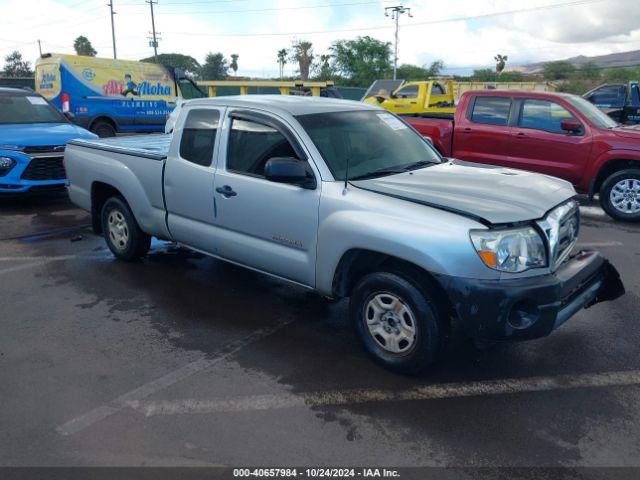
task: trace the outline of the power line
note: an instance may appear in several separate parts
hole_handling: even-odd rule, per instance
[[[193,11],[177,10],[161,11],[157,12],[157,15],[183,14],[185,13],[192,14],[225,14],[240,13],[244,14],[249,13],[262,13],[311,9],[338,7],[348,6],[379,5],[381,1],[363,1],[343,3],[338,3],[314,5],[304,6],[282,7],[228,10],[215,10]],[[143,12],[130,12],[131,15],[139,15],[144,14]],[[383,0],[383,3],[388,3],[396,0]]]
[[[379,26],[344,29],[323,30],[302,32],[269,32],[247,33],[223,33],[177,32],[166,32],[174,35],[197,36],[224,37],[242,37],[265,36],[297,36],[339,33],[356,32],[379,30],[387,30],[395,27],[386,25]],[[575,0],[575,1],[529,8],[489,13],[471,16],[454,17],[445,19],[408,23],[403,26],[407,27],[412,27],[471,20],[475,20],[493,17],[551,9],[608,1],[609,0]]]

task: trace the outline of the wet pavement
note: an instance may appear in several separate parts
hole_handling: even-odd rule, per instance
[[[479,350],[457,335],[443,360],[418,378],[403,377],[381,369],[367,358],[346,318],[346,301],[331,303],[303,289],[161,242],[155,242],[149,257],[134,265],[113,260],[102,239],[89,232],[89,216],[70,205],[64,196],[0,201],[0,465],[218,465],[541,466],[640,465],[640,272],[640,226],[612,222],[595,207],[585,209],[580,245],[601,250],[620,271],[628,292],[622,299],[583,311],[546,339]]]

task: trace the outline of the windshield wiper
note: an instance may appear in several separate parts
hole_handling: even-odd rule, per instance
[[[427,160],[423,160],[416,162],[412,163],[389,168],[388,167],[377,170],[356,176],[350,177],[349,180],[360,180],[378,177],[381,176],[397,174],[425,167],[431,165],[435,165],[439,163]]]
[[[385,168],[359,175],[350,177],[349,180],[360,180],[378,177],[378,176],[382,176],[396,174],[405,172],[404,168],[400,168],[396,167],[397,168]]]
[[[422,161],[415,162],[404,167],[402,171],[407,171],[419,169],[427,166],[439,164],[441,162],[436,162],[428,160],[420,160]]]

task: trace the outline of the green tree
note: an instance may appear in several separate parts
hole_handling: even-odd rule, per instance
[[[158,63],[184,71],[187,75],[195,77],[198,76],[201,66],[197,60],[190,56],[177,53],[170,53],[164,54],[158,54]],[[140,60],[140,61],[148,63],[155,63],[155,57],[148,57]]]
[[[315,80],[322,81],[328,81],[334,79],[336,75],[335,70],[332,64],[332,55],[328,54],[324,54],[320,56],[320,60],[318,64],[314,65],[315,75],[314,74]]]
[[[403,64],[398,67],[397,72],[397,78],[410,81],[416,81],[425,80],[431,77],[438,77],[445,64],[442,60],[438,60],[431,63],[429,67],[413,65],[411,64]]]
[[[498,76],[500,76],[502,73],[506,65],[507,59],[508,61],[508,56],[499,54],[497,54],[494,58],[495,62],[496,60],[496,65],[495,69]]]
[[[597,80],[600,76],[600,70],[598,66],[593,62],[587,62],[580,66],[580,67],[576,73],[581,77],[586,79],[593,80]]]
[[[292,46],[292,51],[290,57],[292,61],[298,62],[300,78],[303,80],[308,80],[311,66],[314,58],[312,42],[299,40],[294,42]]]
[[[78,36],[74,42],[74,48],[77,55],[89,56],[94,57],[96,56],[97,52],[93,47],[91,43],[87,37],[83,36]]]
[[[605,82],[626,82],[630,80],[637,80],[640,76],[640,69],[627,68],[621,67],[616,67],[607,69],[602,72]]]
[[[277,57],[279,68],[279,73],[280,79],[282,79],[284,75],[284,66],[287,62],[288,53],[287,49],[282,49],[278,50]]]
[[[31,69],[30,62],[23,60],[22,55],[19,51],[14,51],[5,57],[5,64],[3,68],[5,76],[14,78],[21,77],[31,77],[35,74]]]
[[[471,78],[475,81],[486,82],[493,82],[497,80],[497,76],[496,72],[489,68],[484,69],[480,69],[474,70],[473,74]]]
[[[440,60],[433,61],[427,69],[427,72],[428,76],[432,77],[439,76],[442,70],[444,69],[445,65],[443,60],[439,59]]]
[[[384,42],[365,35],[352,40],[339,40],[334,42],[330,48],[333,55],[336,72],[345,78],[347,84],[352,86],[367,87],[375,80],[390,76],[392,68],[391,59],[391,43]]]
[[[215,53],[209,52],[205,57],[205,61],[200,70],[200,77],[204,80],[222,80],[226,78],[229,67],[227,61],[222,53]]]
[[[567,61],[559,61],[549,62],[544,65],[543,70],[543,75],[546,80],[565,80],[570,78],[576,70],[573,64]]]
[[[486,69],[481,69],[475,70],[469,80],[483,82],[521,82],[526,81],[524,73],[514,71],[504,72],[498,76],[498,75],[493,69],[488,68]],[[535,81],[535,79],[531,79],[530,81]]]
[[[230,69],[233,70],[234,73],[234,77],[237,73],[238,67],[238,62],[239,54],[232,54],[231,56]]]

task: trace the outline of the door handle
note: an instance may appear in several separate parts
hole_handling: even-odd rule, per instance
[[[466,127],[461,131],[464,133],[471,133],[473,131],[472,128],[468,127]]]
[[[526,134],[522,132],[519,132],[516,134],[516,138],[519,139],[523,139],[527,137],[527,135]]]
[[[223,185],[225,186],[216,188],[216,192],[220,193],[222,195],[226,198],[229,198],[237,195],[237,191],[236,193],[229,185]]]

